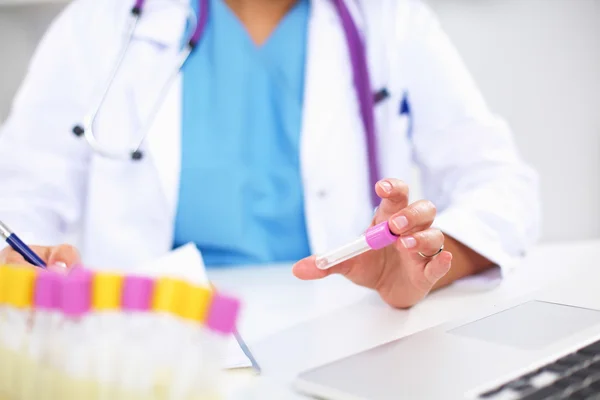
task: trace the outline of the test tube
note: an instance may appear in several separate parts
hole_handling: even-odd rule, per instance
[[[221,293],[216,293],[212,298],[206,319],[205,332],[203,339],[204,361],[201,366],[200,378],[195,393],[199,394],[195,399],[212,398],[220,398],[223,393],[219,393],[221,385],[220,378],[220,374],[223,358],[226,353],[226,349],[228,344],[228,340],[232,338],[236,328],[238,318],[241,308],[241,304],[238,299]]]
[[[125,400],[145,398],[151,398],[151,390],[152,380],[150,364],[152,360],[149,348],[151,344],[150,340],[155,330],[156,326],[151,310],[152,297],[154,288],[154,280],[148,277],[136,276],[125,276],[123,286],[122,309],[125,318],[124,337],[119,350],[121,355],[120,360],[119,387],[117,395],[114,400]]]
[[[6,265],[0,265],[0,360],[4,360],[0,364],[0,398],[3,398],[7,396],[5,388],[8,376],[8,364],[7,360],[9,355],[3,343],[4,331],[8,329],[7,322],[7,317],[8,305],[6,295],[9,284],[10,267]]]
[[[367,229],[365,233],[356,239],[322,255],[317,256],[315,261],[317,268],[325,270],[352,258],[371,250],[377,250],[388,246],[396,241],[399,238],[390,231],[388,221],[385,221]]]
[[[177,351],[179,354],[177,368],[171,388],[169,399],[184,399],[188,400],[198,395],[195,391],[195,385],[198,381],[204,379],[201,375],[201,364],[207,362],[203,349],[204,344],[203,327],[212,297],[213,291],[207,286],[198,286],[190,284],[186,288],[185,300],[180,309],[178,315],[183,319],[185,332],[180,342]]]
[[[168,392],[173,380],[173,368],[178,361],[176,352],[177,346],[184,334],[183,322],[178,313],[184,303],[188,282],[169,277],[162,277],[155,282],[155,289],[153,299],[153,309],[156,323],[150,345],[152,352],[152,362],[153,394],[155,399],[168,399]]]
[[[94,325],[92,329],[96,332],[94,343],[94,358],[93,362],[94,376],[97,386],[96,400],[113,400],[116,396],[116,392],[118,377],[117,363],[120,358],[118,351],[118,344],[122,336],[123,324],[122,315],[120,311],[123,281],[122,275],[108,272],[96,272],[93,277],[92,290],[92,308],[94,312],[90,318],[90,323]]]
[[[32,367],[26,384],[22,385],[22,399],[35,399],[40,393],[44,393],[47,399],[53,398],[50,391],[53,378],[50,366],[50,359],[56,356],[56,342],[61,320],[59,297],[60,293],[61,276],[53,272],[40,270],[35,283],[34,300],[35,310],[27,353],[23,356]]]
[[[6,358],[2,362],[5,366],[5,390],[4,397],[9,398],[18,398],[18,395],[21,391],[21,385],[28,374],[23,373],[24,364],[21,355],[26,348],[29,334],[29,320],[32,304],[33,306],[33,295],[36,273],[33,269],[22,267],[14,267],[9,269],[8,278],[8,282],[4,282],[7,290],[5,299],[9,306],[6,310],[6,324],[3,330],[3,341],[7,351]]]
[[[89,322],[89,314],[91,307],[91,292],[92,272],[81,268],[73,271],[66,277],[61,280],[60,301],[64,320],[60,331],[59,357],[55,361],[58,371],[52,392],[55,400],[84,399],[93,398],[91,351],[90,341],[96,333]]]

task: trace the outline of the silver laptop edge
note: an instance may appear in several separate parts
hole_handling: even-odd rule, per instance
[[[600,295],[598,274],[573,287],[573,281],[566,280],[535,293],[521,297],[480,313],[445,323],[310,370],[300,374],[294,384],[296,390],[307,395],[331,400],[428,399],[475,399],[488,390],[520,376],[600,339]],[[532,321],[531,331],[525,327],[530,316]],[[424,374],[432,374],[432,380],[427,384]],[[461,363],[468,370],[460,371]]]

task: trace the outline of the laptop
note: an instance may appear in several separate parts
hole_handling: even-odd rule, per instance
[[[443,324],[301,373],[294,382],[295,389],[303,394],[322,399],[337,400],[397,400],[404,399],[479,400],[600,399],[600,269],[597,264],[584,269],[569,268],[565,279],[538,292],[496,307],[483,313]]]

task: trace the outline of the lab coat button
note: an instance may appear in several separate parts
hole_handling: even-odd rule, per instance
[[[325,198],[327,196],[327,192],[326,191],[322,189],[317,192],[317,197],[321,199]]]

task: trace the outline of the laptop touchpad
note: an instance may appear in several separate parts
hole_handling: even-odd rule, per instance
[[[541,348],[600,323],[600,311],[539,301],[531,301],[451,330],[449,333],[516,347],[528,350]]]

